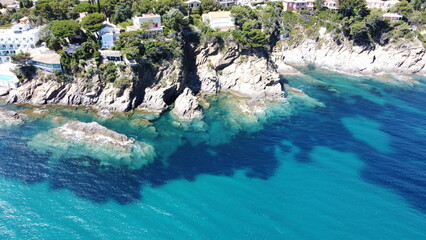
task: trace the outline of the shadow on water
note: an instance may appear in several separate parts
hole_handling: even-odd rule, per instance
[[[393,97],[404,100],[398,103],[403,103],[410,107],[413,106],[423,113],[407,111],[404,106],[398,106],[394,104],[387,104],[383,106],[359,96],[351,96],[351,103],[345,100],[345,96],[337,97],[329,93],[318,96],[321,101],[326,103],[327,108],[319,109],[316,112],[295,116],[290,125],[281,127],[278,131],[301,150],[295,157],[300,162],[312,162],[310,152],[317,146],[324,146],[344,152],[350,152],[355,154],[366,163],[360,175],[364,180],[390,189],[405,198],[409,204],[426,214],[426,145],[424,141],[426,135],[413,131],[412,126],[416,125],[426,132],[426,119],[423,115],[426,111],[424,92],[413,89],[395,89],[391,91]],[[389,144],[392,150],[388,153],[379,152],[377,149],[354,137],[342,123],[342,117],[356,117],[361,116],[382,124],[379,130],[385,133],[390,137]],[[376,88],[372,88],[369,92],[377,96],[383,96]],[[327,87],[320,86],[321,91],[328,91]],[[284,151],[289,150],[284,147]]]
[[[195,181],[197,176],[201,174],[206,174],[228,176],[233,175],[235,170],[239,169],[243,169],[247,170],[246,175],[253,178],[267,179],[274,174],[275,169],[278,167],[278,162],[273,156],[272,150],[259,148],[252,137],[243,138],[236,143],[237,147],[226,145],[214,148],[215,154],[212,154],[209,146],[203,145],[193,146],[187,143],[179,149],[170,159],[167,165],[163,164],[160,160],[137,171],[130,171],[126,168],[112,167],[99,168],[99,165],[96,160],[86,158],[72,159],[63,159],[52,167],[51,173],[49,177],[49,183],[52,189],[67,189],[73,192],[78,196],[92,201],[98,203],[103,203],[112,199],[121,204],[126,204],[141,200],[141,190],[143,186],[159,187],[175,179],[184,179],[190,181]]]
[[[202,144],[195,146],[188,143],[182,146],[169,159],[167,164],[157,161],[137,171],[131,171],[125,168],[115,167],[100,167],[96,160],[86,158],[70,159],[63,159],[48,166],[48,156],[36,154],[25,146],[22,140],[5,131],[1,132],[0,148],[5,149],[0,156],[0,174],[10,179],[15,179],[27,184],[33,184],[47,180],[52,190],[67,189],[82,198],[98,203],[103,203],[113,200],[121,204],[129,204],[143,199],[142,190],[144,186],[160,187],[173,180],[184,179],[188,181],[195,181],[198,175],[205,174],[223,176],[232,176],[236,170],[245,170],[248,177],[266,180],[273,176],[280,164],[274,155],[273,146],[281,145],[284,152],[292,150],[280,143],[286,139],[301,150],[295,157],[300,163],[311,163],[311,151],[318,146],[324,146],[344,152],[350,152],[355,154],[366,163],[361,173],[364,180],[389,188],[402,196],[413,206],[426,213],[426,150],[424,142],[425,135],[414,131],[410,127],[411,122],[425,129],[426,118],[413,111],[408,111],[392,104],[382,105],[375,103],[360,96],[352,96],[349,102],[346,96],[336,96],[323,85],[318,85],[312,95],[325,103],[327,107],[305,112],[285,120],[272,123],[260,132],[250,134],[241,134],[230,143],[213,147]],[[380,131],[387,133],[390,137],[389,143],[392,151],[384,153],[354,137],[342,122],[342,118],[360,116],[381,123]],[[411,90],[405,90],[391,93],[425,113],[424,93]],[[380,96],[380,92],[373,88],[370,93]]]

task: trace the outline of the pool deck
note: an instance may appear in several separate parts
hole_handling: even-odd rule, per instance
[[[15,77],[11,80],[0,80],[0,86],[10,88],[17,88],[19,84],[19,81],[15,74],[9,70],[14,68],[14,64],[10,63],[3,63],[1,64],[0,65],[0,75],[8,76],[12,76]]]

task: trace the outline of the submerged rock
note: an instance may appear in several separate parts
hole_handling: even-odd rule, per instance
[[[19,125],[23,123],[22,116],[19,114],[13,111],[0,108],[0,127],[6,127]]]
[[[85,156],[100,160],[101,164],[106,165],[125,165],[132,169],[137,169],[153,161],[155,157],[155,152],[154,147],[148,144],[134,140],[124,135],[111,130],[95,122],[89,123],[85,123],[77,121],[72,121],[60,127],[51,130],[47,132],[36,135],[29,144],[33,149],[43,153],[52,153],[54,157],[61,157],[65,155],[68,157],[80,157]]]
[[[186,88],[180,96],[176,99],[174,108],[172,112],[175,115],[181,119],[192,120],[190,119],[198,118],[202,118],[203,116],[202,112],[199,109],[199,105],[197,100],[190,89]]]

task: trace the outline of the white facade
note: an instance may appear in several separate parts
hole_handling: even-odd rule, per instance
[[[384,20],[388,20],[392,22],[401,21],[403,19],[403,15],[402,15],[395,13],[387,13],[383,15],[382,15],[381,19]]]
[[[185,3],[192,9],[198,9],[199,5],[200,7],[201,1],[197,0],[189,0],[184,2]]]
[[[231,15],[231,12],[227,11],[221,11],[217,12],[210,12],[202,15],[202,21],[209,24],[211,28],[216,29],[228,29],[234,27],[234,19]]]
[[[217,1],[222,7],[226,7],[234,5],[237,3],[237,0],[217,0]]]
[[[259,0],[236,0],[236,2],[235,0],[236,4],[241,5],[249,5],[251,3],[258,2],[262,2]]]
[[[367,0],[367,7],[370,8],[379,8],[386,11],[387,10],[395,6],[395,5],[400,2],[396,0],[391,1],[373,0]]]
[[[135,16],[133,19],[133,26],[129,26],[125,29],[128,31],[134,31],[139,30],[142,25],[147,22],[150,22],[151,24],[148,29],[149,31],[154,32],[163,32],[163,27],[161,24],[161,17],[160,15],[152,14],[144,14],[140,17]]]
[[[10,56],[15,54],[20,51],[27,52],[28,49],[35,48],[36,43],[40,40],[40,32],[42,27],[31,29],[28,24],[17,24],[7,29],[0,29],[0,63],[6,62],[10,62]]]
[[[118,29],[115,25],[108,22],[104,22],[104,26],[100,29],[98,33],[101,39],[101,48],[103,49],[107,49],[113,46],[114,46],[115,41],[117,41],[119,37],[120,33],[120,29]]]
[[[326,0],[323,2],[323,6],[328,8],[329,9],[337,10],[339,7],[339,1],[337,0]]]
[[[295,12],[303,10],[314,10],[315,7],[314,0],[283,0],[283,10],[286,11],[295,11]]]

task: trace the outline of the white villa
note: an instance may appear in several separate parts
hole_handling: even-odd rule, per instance
[[[236,4],[237,2],[237,0],[217,0],[218,3],[223,7],[228,7]]]
[[[198,9],[199,5],[200,7],[201,1],[199,0],[190,0],[183,2],[185,3],[192,9]]]
[[[367,0],[367,7],[370,8],[379,8],[385,11],[395,6],[395,5],[400,2],[397,0],[384,1],[382,0]]]
[[[283,7],[284,11],[295,11],[295,12],[303,10],[314,10],[314,4],[315,0],[283,0]]]
[[[327,9],[331,9],[335,10],[339,9],[339,1],[337,0],[327,0],[323,1],[323,6],[329,8]]]
[[[162,33],[164,28],[161,24],[161,17],[160,15],[152,14],[144,14],[140,17],[136,17],[138,16],[133,17],[133,26],[129,26],[125,29],[128,31],[135,31],[139,29],[145,22],[151,22],[152,25],[147,29],[151,32],[158,33]]]
[[[394,22],[399,21],[403,19],[403,15],[402,15],[395,13],[387,13],[383,15],[382,15],[381,19],[384,20],[388,20],[392,22]]]
[[[30,25],[24,21],[21,20],[21,23],[14,25],[10,28],[6,29],[0,29],[0,63],[6,62],[10,62],[10,56],[15,54],[19,51],[27,52],[30,48],[35,48],[35,44],[39,41],[40,37],[40,32],[42,29],[42,27],[34,28],[30,28]]]
[[[219,11],[217,12],[210,12],[202,15],[202,18],[203,22],[208,23],[211,28],[224,30],[229,29],[234,27],[234,16],[233,18],[230,11]]]
[[[101,40],[101,48],[103,49],[107,49],[113,46],[114,46],[114,44],[118,39],[120,34],[120,30],[117,26],[113,24],[108,21],[105,21],[103,26],[98,32],[99,35]]]

